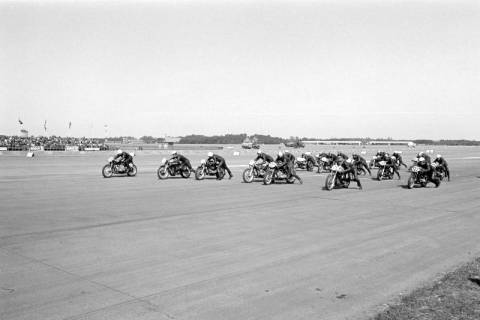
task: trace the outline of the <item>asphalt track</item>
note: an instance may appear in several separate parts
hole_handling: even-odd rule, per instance
[[[348,189],[328,191],[322,190],[326,174],[300,172],[305,184],[263,186],[261,182],[241,183],[241,173],[254,151],[241,151],[240,156],[232,156],[233,149],[222,150],[235,174],[234,179],[197,181],[175,178],[164,181],[158,180],[155,173],[162,155],[157,152],[139,153],[134,160],[139,168],[139,176],[104,179],[99,172],[109,154],[41,154],[28,160],[24,155],[0,154],[0,319],[242,319],[366,319],[382,308],[386,302],[479,255],[480,251],[480,148],[444,147],[439,150],[449,161],[453,179],[437,188],[405,189],[408,173],[402,168],[402,179],[378,182],[367,177],[361,178],[365,190],[359,191],[354,184]],[[197,165],[204,152],[185,152]],[[405,160],[412,159],[413,151],[405,150]]]

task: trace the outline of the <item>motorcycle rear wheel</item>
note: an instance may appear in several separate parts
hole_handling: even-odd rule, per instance
[[[377,173],[377,179],[380,181],[382,181],[383,178],[383,174],[382,169],[379,169]]]
[[[104,178],[109,178],[113,176],[113,172],[111,166],[109,164],[105,165],[102,169],[102,174]]]
[[[134,175],[135,177],[137,173],[137,169],[136,165],[134,165],[128,170],[127,175],[133,177]]]
[[[181,170],[181,176],[186,179],[190,177],[191,173],[190,169],[188,167],[184,166]]]

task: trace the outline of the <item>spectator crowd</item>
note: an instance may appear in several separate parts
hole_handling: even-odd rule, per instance
[[[109,148],[104,139],[88,138],[83,137],[81,138],[68,137],[52,136],[47,137],[43,136],[32,136],[28,137],[18,136],[10,136],[0,135],[0,147],[3,147],[13,151],[18,150],[29,150],[30,148],[41,147],[45,150],[57,150],[61,151],[65,150],[67,146],[77,146],[80,151],[86,148],[100,148],[100,150],[108,150]]]

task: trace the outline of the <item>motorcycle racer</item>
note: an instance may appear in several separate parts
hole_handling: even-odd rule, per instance
[[[345,160],[342,156],[338,156],[336,160],[336,163],[343,168],[345,173],[350,175],[350,180],[356,182],[359,189],[362,190],[362,186],[360,181],[357,175],[356,170],[354,164],[354,160],[350,158],[351,159]]]
[[[389,169],[392,168],[395,175],[395,173],[396,173],[398,177],[399,181],[401,178],[398,169],[396,160],[397,160],[395,156],[391,156],[386,162],[386,166],[387,170],[391,170]]]
[[[182,155],[177,153],[177,151],[172,151],[171,155],[172,155],[171,159],[177,160],[180,164],[185,164],[191,172],[194,172],[194,169],[193,169],[189,160],[189,159]]]
[[[420,172],[424,173],[427,178],[427,180],[433,183],[438,187],[440,185],[440,181],[439,179],[434,177],[434,170],[430,163],[423,157],[419,157],[417,164],[418,168],[419,166],[421,170]]]
[[[114,159],[115,162],[121,164],[125,165],[127,168],[131,162],[132,164],[133,158],[130,153],[128,153],[119,149],[118,151],[117,149],[116,155]]]
[[[217,163],[218,167],[220,167],[226,170],[229,175],[230,180],[232,177],[233,179],[233,175],[228,167],[224,158],[218,155],[214,154],[212,153],[214,152],[209,152],[207,161],[214,161]]]
[[[361,156],[357,154],[353,154],[352,157],[354,161],[354,165],[358,167],[368,171],[369,175],[371,175],[371,171],[366,160]]]
[[[257,157],[253,160],[256,161],[257,161],[261,159],[266,162],[269,163],[273,161],[274,161],[273,157],[265,153],[260,150],[257,151]]]
[[[402,165],[406,168],[407,168],[407,166],[403,161],[401,154],[401,152],[399,151],[394,151],[392,155],[393,156],[394,156],[399,164],[399,166]]]
[[[442,166],[445,171],[445,174],[448,179],[449,182],[450,180],[450,172],[449,170],[447,161],[439,154],[437,154],[436,159],[435,157],[434,163],[436,163],[440,166]]]
[[[303,182],[301,178],[297,175],[296,175],[294,167],[295,158],[292,153],[279,151],[277,157],[275,161],[277,164],[279,169],[283,169],[287,175],[289,177],[293,176],[295,178],[302,184]]]

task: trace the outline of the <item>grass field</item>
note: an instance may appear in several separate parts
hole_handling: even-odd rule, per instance
[[[25,158],[25,154],[3,152],[0,159],[0,319],[343,319],[367,319],[384,310],[388,303],[397,301],[399,296],[430,283],[441,275],[479,256],[480,236],[478,232],[480,201],[480,148],[456,147],[435,148],[449,161],[453,181],[444,183],[437,189],[432,187],[410,190],[404,187],[409,174],[402,169],[402,179],[378,182],[367,176],[362,178],[363,191],[356,188],[328,191],[322,190],[326,175],[300,171],[304,184],[265,186],[259,182],[248,184],[241,182],[241,173],[256,151],[231,147],[217,152],[226,158],[235,175],[235,179],[218,181],[174,178],[161,182],[156,176],[156,170],[167,151],[139,151],[134,159],[140,171],[136,177],[101,178],[101,169],[110,153],[39,153],[33,158]],[[206,155],[206,151],[185,151],[195,166]],[[421,149],[434,149],[419,147],[415,150],[403,149],[406,163]],[[300,151],[334,150],[327,147],[311,147]],[[349,153],[363,149],[345,147],[337,149]],[[369,159],[377,149],[367,148],[365,157]],[[274,153],[279,147],[265,147],[267,152]]]

